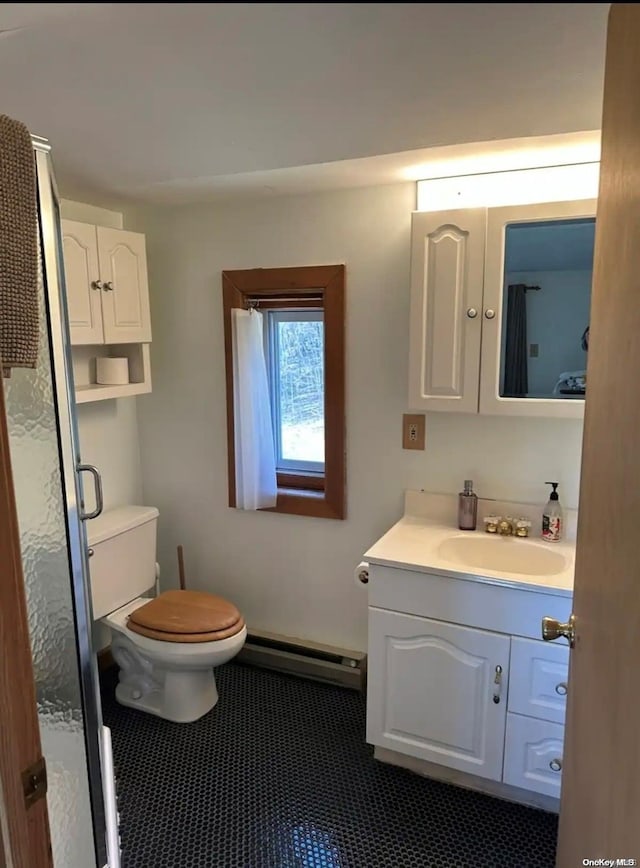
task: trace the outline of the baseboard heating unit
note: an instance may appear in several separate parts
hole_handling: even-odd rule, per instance
[[[244,646],[237,656],[238,661],[276,671],[353,689],[364,691],[366,686],[367,655],[362,652],[328,646],[282,635],[253,630],[248,635]]]

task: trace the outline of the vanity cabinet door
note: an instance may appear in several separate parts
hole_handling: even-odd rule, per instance
[[[376,745],[488,779],[501,781],[506,717],[510,644],[510,637],[424,618],[369,608],[369,652],[367,741]]]
[[[409,404],[411,409],[477,413],[482,317],[486,208],[440,212],[415,212],[412,221],[410,353],[409,361]]]
[[[560,797],[563,756],[564,727],[559,724],[509,713],[507,726],[504,763],[504,783],[556,798]]]
[[[511,649],[510,685],[508,708],[511,712],[563,724],[565,717],[568,688],[569,645],[550,644],[546,642],[513,637]]]

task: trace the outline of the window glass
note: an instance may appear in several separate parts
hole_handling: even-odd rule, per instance
[[[271,310],[268,315],[267,344],[272,400],[272,406],[278,470],[322,472],[324,468],[324,331],[322,310]]]

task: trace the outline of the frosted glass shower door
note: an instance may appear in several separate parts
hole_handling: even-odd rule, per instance
[[[40,343],[37,367],[33,370],[14,369],[10,378],[3,380],[18,519],[41,738],[48,774],[48,807],[55,868],[102,868],[106,862],[99,748],[101,714],[97,697],[97,674],[83,626],[87,621],[82,559],[85,555],[77,541],[83,539],[76,506],[78,481],[71,492],[64,456],[74,444],[73,416],[60,400],[68,388],[66,362],[58,352],[65,342],[64,304],[60,298],[57,202],[48,169],[48,155],[37,153],[42,251],[39,287]]]

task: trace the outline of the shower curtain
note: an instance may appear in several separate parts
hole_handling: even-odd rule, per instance
[[[232,309],[234,383],[234,418],[236,481],[236,508],[250,510],[274,507],[277,502],[277,481],[269,389],[263,345],[263,315],[257,311],[252,310]]]
[[[528,390],[527,331],[526,296],[526,288],[524,284],[508,285],[504,380],[503,397],[526,397]]]

